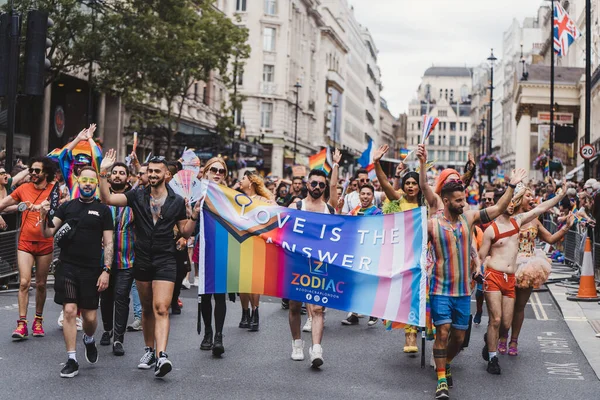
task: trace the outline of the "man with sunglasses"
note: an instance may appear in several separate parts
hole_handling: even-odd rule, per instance
[[[79,197],[62,204],[57,210],[52,220],[54,227],[48,225],[46,217],[50,209],[50,202],[46,199],[42,204],[40,216],[42,221],[39,230],[44,237],[51,238],[57,233],[57,243],[61,248],[60,257],[60,272],[55,283],[55,289],[60,295],[64,315],[63,330],[68,359],[60,373],[60,377],[71,378],[78,375],[79,367],[76,357],[76,340],[77,336],[76,317],[79,310],[83,320],[83,339],[86,360],[93,365],[98,361],[98,354],[94,337],[97,326],[97,311],[100,293],[108,287],[113,258],[113,222],[109,208],[95,198],[99,178],[94,168],[87,166],[81,169],[78,179],[78,189]]]
[[[48,198],[54,186],[55,170],[54,164],[48,157],[35,157],[30,159],[29,166],[30,182],[21,185],[14,191],[0,202],[0,211],[15,209],[17,204],[22,203],[25,207],[21,217],[21,231],[19,237],[17,258],[20,280],[18,299],[19,309],[19,317],[16,328],[12,334],[12,339],[19,340],[27,338],[29,334],[27,324],[27,314],[29,299],[29,291],[33,266],[36,265],[36,313],[32,328],[33,337],[43,337],[45,334],[42,323],[43,319],[42,315],[46,297],[46,285],[49,268],[53,255],[53,238],[45,238],[39,230],[40,216],[39,212],[42,202]]]
[[[116,162],[116,152],[112,149],[107,152],[101,165],[100,184],[100,192],[102,201],[109,205],[121,207],[130,206],[133,212],[135,220],[135,249],[134,276],[142,305],[145,352],[137,367],[141,369],[151,369],[154,365],[154,375],[159,378],[163,377],[173,369],[166,353],[169,331],[169,307],[171,303],[177,272],[175,256],[176,249],[173,237],[173,229],[176,224],[183,237],[188,238],[194,230],[200,212],[199,203],[193,211],[187,209],[185,200],[164,183],[168,167],[164,157],[156,157],[149,160],[148,167],[149,187],[124,193],[110,193],[109,185],[106,181],[108,173]],[[192,221],[187,218],[187,211],[191,213]]]
[[[357,188],[352,192],[346,195],[344,199],[344,204],[342,210],[342,214],[347,214],[361,204],[360,197],[360,188],[366,185],[370,185],[370,180],[368,176],[368,171],[365,169],[359,169],[356,173],[354,178],[357,182]],[[373,205],[374,205],[380,208],[383,202],[386,198],[384,193],[376,190],[373,199]]]
[[[129,314],[129,303],[130,293],[133,282],[134,240],[134,217],[131,207],[121,207],[109,206],[114,226],[114,255],[108,289],[101,293],[100,305],[104,331],[99,344],[107,347],[111,342],[111,336],[113,340],[113,355],[120,356],[125,354],[123,346],[125,332]],[[128,185],[129,169],[125,163],[117,162],[112,167],[109,180],[111,193],[124,193],[128,191]]]

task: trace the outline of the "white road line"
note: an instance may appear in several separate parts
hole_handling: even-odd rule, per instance
[[[542,304],[538,294],[537,292],[533,292],[535,298],[536,298],[539,309],[542,316],[541,320],[548,320],[548,317]]]
[[[534,313],[537,320],[540,320],[540,316],[537,309],[536,305],[533,298],[530,297],[530,299],[529,304],[530,304],[532,308]]]

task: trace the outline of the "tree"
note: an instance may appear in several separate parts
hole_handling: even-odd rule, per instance
[[[152,123],[160,130],[166,128],[167,157],[172,157],[172,138],[179,129],[184,106],[189,99],[188,92],[196,81],[208,81],[212,73],[217,73],[226,85],[231,85],[234,80],[230,76],[232,72],[229,67],[232,57],[242,60],[248,57],[247,31],[237,26],[207,1],[191,0],[125,0],[111,4],[111,11],[103,16],[102,23],[109,33],[102,44],[102,54],[99,58],[100,74],[100,83],[106,87],[118,91],[127,105],[136,105],[144,119],[153,114]],[[159,107],[162,100],[165,107]]]

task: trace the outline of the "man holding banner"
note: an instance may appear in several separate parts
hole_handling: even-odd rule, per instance
[[[449,399],[449,388],[453,385],[450,369],[450,363],[460,350],[469,324],[470,314],[470,282],[473,275],[481,274],[477,265],[471,269],[470,254],[473,224],[487,223],[499,216],[507,209],[515,187],[528,173],[523,169],[518,169],[513,175],[505,194],[496,205],[480,211],[463,211],[466,204],[465,188],[462,181],[456,180],[447,181],[442,187],[441,196],[444,208],[441,212],[436,213],[429,219],[427,227],[429,239],[432,245],[435,257],[430,286],[431,309],[433,322],[436,327],[436,337],[433,351],[438,379],[435,399]],[[427,158],[427,152],[424,146],[419,146],[417,153],[423,172]]]

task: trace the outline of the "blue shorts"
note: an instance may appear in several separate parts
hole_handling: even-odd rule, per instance
[[[438,326],[446,324],[450,324],[454,329],[467,331],[470,319],[471,297],[469,296],[465,296],[455,297],[439,295],[430,295],[431,314],[434,325]]]

